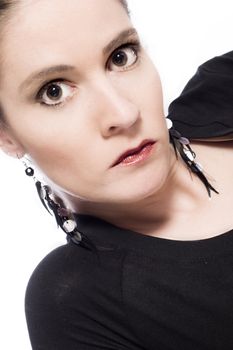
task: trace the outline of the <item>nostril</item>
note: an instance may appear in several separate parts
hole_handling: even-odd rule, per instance
[[[114,132],[115,131],[117,127],[115,126],[111,126],[109,129],[110,132]]]

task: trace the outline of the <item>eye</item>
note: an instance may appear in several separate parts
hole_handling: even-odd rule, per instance
[[[109,67],[110,70],[115,71],[123,71],[128,69],[134,65],[138,60],[140,47],[140,46],[139,42],[138,44],[126,44],[114,51],[110,58]]]
[[[70,85],[67,83],[60,81],[55,81],[49,83],[42,87],[37,95],[37,100],[42,104],[44,104],[48,106],[55,106],[60,105],[65,103],[67,99],[71,98],[74,94],[75,91],[75,87]]]

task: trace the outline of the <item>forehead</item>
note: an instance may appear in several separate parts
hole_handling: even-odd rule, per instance
[[[64,28],[63,25],[71,25],[75,23],[78,26],[83,26],[83,29],[87,29],[91,25],[96,26],[96,25],[100,26],[106,22],[110,16],[111,21],[117,23],[118,21],[117,15],[122,11],[122,14],[126,12],[119,0],[19,0],[16,3],[15,10],[12,17],[11,24],[16,26],[17,30],[28,30],[31,34],[42,28],[45,29]]]
[[[72,60],[85,60],[88,53],[92,54],[101,46],[106,45],[108,41],[120,31],[125,28],[129,27],[129,19],[119,0],[21,0],[15,10],[8,24],[6,34],[2,42],[3,62],[13,70],[15,65],[23,67],[27,69],[37,69],[39,65],[43,64],[48,65],[59,63],[73,64]],[[77,53],[78,57],[74,57]]]

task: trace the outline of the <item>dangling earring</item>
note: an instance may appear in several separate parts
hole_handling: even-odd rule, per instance
[[[42,187],[41,183],[35,176],[35,172],[32,166],[28,165],[29,160],[24,157],[22,159],[17,156],[19,160],[21,160],[25,168],[25,172],[27,176],[32,177],[35,183],[35,184],[37,191],[37,192],[42,203],[45,208],[49,213],[51,215],[52,215],[44,201],[45,200],[42,200],[41,192],[40,192]]]
[[[48,185],[44,185],[42,186],[41,182],[37,180],[36,188],[37,186],[37,191],[42,202],[49,212],[51,210],[55,217],[57,224],[67,235],[67,240],[79,245],[83,246],[83,247],[93,251],[97,251],[96,247],[90,239],[84,234],[79,232],[77,228],[77,224],[73,217],[72,218],[68,210],[64,207],[63,202],[57,195],[56,200],[52,199],[52,192]]]
[[[190,141],[186,138],[181,136],[181,134],[173,128],[173,124],[171,120],[168,118],[166,118],[166,121],[169,132],[170,141],[173,146],[177,159],[178,157],[178,153],[189,169],[195,174],[196,174],[205,186],[208,193],[209,197],[211,197],[211,191],[215,192],[215,193],[219,194],[219,193],[209,182],[203,173],[201,165],[199,163],[195,162],[196,155],[194,151],[192,149],[190,145]]]
[[[17,154],[17,158],[22,161],[22,162],[25,167],[25,172],[27,176],[32,177],[34,176],[34,172],[35,173],[33,168],[27,164],[26,159],[25,160],[20,158]]]
[[[95,246],[89,238],[79,232],[77,228],[77,224],[73,217],[71,218],[68,210],[62,205],[63,201],[56,195],[56,202],[52,197],[52,192],[48,185],[42,185],[41,181],[37,180],[35,176],[35,172],[31,165],[29,166],[26,159],[22,161],[26,169],[25,170],[26,175],[34,178],[36,188],[41,202],[50,215],[54,215],[58,226],[67,234],[67,240],[91,250],[96,250]]]

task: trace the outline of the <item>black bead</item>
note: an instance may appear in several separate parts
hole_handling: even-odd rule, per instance
[[[34,171],[33,168],[29,167],[27,167],[25,171],[26,175],[29,176],[33,176],[34,175]]]

